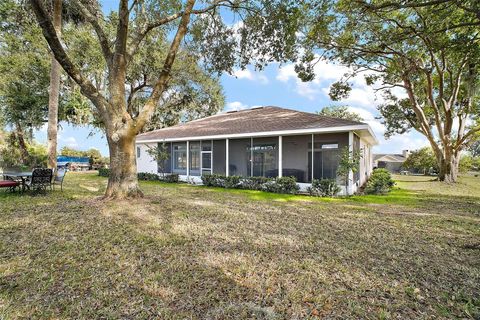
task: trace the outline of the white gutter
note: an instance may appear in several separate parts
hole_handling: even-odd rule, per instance
[[[250,137],[258,137],[294,135],[308,134],[319,133],[327,133],[346,132],[358,130],[367,130],[374,140],[375,144],[378,144],[378,141],[375,136],[369,125],[365,124],[366,125],[356,125],[348,126],[334,127],[311,129],[282,130],[280,131],[254,132],[249,133],[229,134],[218,135],[200,136],[187,137],[156,139],[136,140],[136,144],[144,143],[165,142],[174,142],[204,140],[230,139]]]

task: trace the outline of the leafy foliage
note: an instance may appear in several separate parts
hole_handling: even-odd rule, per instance
[[[263,185],[272,180],[272,178],[262,177],[258,176],[260,177],[253,177],[243,178],[242,183],[242,187],[243,189],[252,190],[261,190],[263,189]]]
[[[258,70],[271,61],[285,62],[296,57],[297,37],[303,5],[293,1],[274,0],[248,1],[234,1],[226,0],[210,1],[160,2],[151,0],[130,2],[126,0],[119,1],[118,11],[104,17],[98,1],[74,1],[74,5],[89,24],[84,36],[69,37],[65,31],[64,44],[59,41],[49,14],[42,0],[30,0],[31,7],[55,58],[94,106],[99,124],[104,128],[111,151],[111,173],[106,192],[108,198],[142,197],[142,193],[134,177],[135,158],[131,156],[136,134],[151,128],[149,124],[166,123],[173,114],[174,122],[200,114],[205,115],[216,113],[223,104],[221,91],[212,77],[226,71],[232,73],[234,67],[243,68],[249,64],[255,64]],[[243,23],[233,25],[226,23],[224,19],[232,16]],[[188,112],[182,115],[179,111],[180,107]]]
[[[296,182],[296,178],[294,177],[278,177],[273,180],[266,182],[263,186],[263,190],[270,192],[286,194],[297,194],[300,188]]]
[[[170,155],[168,151],[165,143],[161,144],[157,144],[155,147],[147,146],[147,154],[156,162],[161,173],[162,173],[163,176],[165,172],[166,161],[169,159]]]
[[[171,173],[173,174],[169,174],[163,177],[161,177],[161,180],[165,182],[172,183],[178,183],[179,181],[179,175],[175,173]]]
[[[204,186],[229,188],[233,188],[253,190],[261,190],[269,192],[278,193],[296,194],[299,190],[299,186],[297,185],[295,177],[279,177],[275,178],[257,177],[225,176],[216,174],[212,174],[208,175],[203,175],[201,178]]]
[[[471,145],[468,148],[468,150],[473,157],[480,157],[480,138],[477,140],[473,141]]]
[[[320,115],[332,117],[337,118],[354,121],[361,122],[365,121],[364,120],[358,113],[354,112],[348,110],[348,106],[329,106],[325,107],[317,113]]]
[[[156,181],[160,180],[158,175],[153,173],[140,172],[137,174],[138,180],[149,181]]]
[[[7,168],[16,168],[28,170],[37,167],[45,167],[47,162],[47,153],[46,146],[35,142],[25,142],[26,152],[26,158],[22,153],[22,151],[14,132],[10,133],[5,133],[6,139],[0,142],[0,167]]]
[[[98,173],[99,176],[105,177],[109,177],[110,173],[110,169],[108,168],[99,168]]]
[[[478,121],[480,106],[479,102],[480,66],[477,62],[480,56],[479,14],[478,1],[462,1],[450,0],[421,3],[414,1],[381,1],[317,0],[308,4],[305,12],[308,30],[304,39],[305,47],[305,57],[300,63],[313,65],[324,57],[349,67],[340,82],[331,85],[331,96],[335,101],[349,96],[354,76],[364,75],[367,84],[379,90],[385,101],[378,108],[387,129],[385,135],[401,134],[411,130],[416,130],[427,138],[436,157],[441,180],[455,181],[459,155],[480,130]],[[301,70],[309,70],[308,65]],[[320,51],[321,55],[311,53]]]
[[[365,189],[365,194],[387,194],[392,189],[395,184],[388,170],[384,169],[375,169],[372,173],[367,182]]]
[[[326,197],[333,197],[337,195],[340,191],[341,189],[338,185],[336,179],[313,179],[312,181],[312,185],[307,189],[308,193],[313,196]]]
[[[402,167],[413,172],[418,173],[428,174],[432,171],[437,171],[438,169],[437,162],[434,154],[430,147],[425,147],[418,150],[412,151],[409,155],[406,160],[403,164]]]
[[[339,163],[337,169],[337,176],[343,179],[346,190],[348,189],[349,178],[350,172],[354,174],[359,171],[360,167],[360,162],[362,155],[360,151],[350,151],[348,146],[343,148],[340,156]]]

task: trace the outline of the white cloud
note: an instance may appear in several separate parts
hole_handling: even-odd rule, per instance
[[[329,99],[330,86],[335,82],[341,80],[343,76],[351,71],[348,67],[326,61],[321,59],[314,67],[315,78],[309,82],[303,82],[296,74],[293,64],[287,64],[280,67],[275,80],[286,83],[293,82],[294,86],[294,91],[299,95],[312,100],[323,98]],[[380,93],[376,93],[373,87],[367,85],[364,78],[367,73],[362,73],[348,80],[354,85],[348,98],[339,101],[346,104],[364,107],[373,110],[380,104],[385,101]],[[395,90],[396,95],[405,95],[401,90]]]
[[[277,73],[276,79],[282,82],[286,82],[291,79],[297,79],[297,75],[294,69],[294,65],[292,64],[286,64],[288,65],[281,66],[278,71],[278,75]]]
[[[75,137],[71,136],[64,138],[60,136],[57,138],[64,143],[67,147],[71,148],[75,148],[79,146],[79,145]]]
[[[269,82],[268,77],[267,79],[266,75],[261,72],[253,71],[248,68],[244,69],[238,69],[231,75],[239,79],[243,79],[258,82],[262,84],[268,84]]]
[[[249,106],[242,103],[238,101],[234,101],[236,102],[230,102],[226,104],[225,111],[236,111],[245,109],[249,108]]]
[[[383,137],[386,129],[380,120],[374,119],[378,115],[377,106],[386,102],[381,92],[376,93],[375,88],[367,85],[365,79],[366,72],[349,79],[353,86],[349,96],[338,103],[349,105],[349,110],[358,113],[373,130],[380,143],[375,149],[382,152],[396,153],[404,149],[417,149],[429,144],[428,141],[421,135],[413,131],[402,135],[396,135],[387,140]],[[293,85],[293,91],[299,95],[313,101],[318,100],[330,100],[329,96],[330,86],[335,82],[339,80],[347,73],[352,70],[344,66],[334,63],[330,63],[325,60],[320,60],[314,67],[315,76],[314,80],[307,82],[302,82],[298,77],[295,71],[293,64],[287,64],[280,67],[276,76],[276,80],[284,83]],[[396,88],[391,91],[397,96],[404,98],[407,94],[400,88]]]
[[[245,70],[238,69],[232,74],[236,77],[240,79],[244,79],[253,80],[254,78],[253,73],[248,69],[243,69]]]
[[[235,102],[231,102],[227,103],[224,109],[224,111],[228,112],[229,111],[236,111],[248,109],[257,107],[261,107],[257,105],[251,106],[250,106],[238,101],[233,101]]]

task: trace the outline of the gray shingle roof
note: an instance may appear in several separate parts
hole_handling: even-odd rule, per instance
[[[383,160],[381,161],[396,162],[403,162],[407,159],[401,154],[374,154],[373,157],[374,161],[376,161],[381,159]],[[383,157],[385,159],[382,159]]]
[[[138,142],[143,141],[193,137],[251,133],[289,130],[312,129],[347,126],[364,125],[364,123],[342,119],[329,117],[311,113],[271,106],[243,110],[223,113],[177,125],[140,134],[136,137]]]

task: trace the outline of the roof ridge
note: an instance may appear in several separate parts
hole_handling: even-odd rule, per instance
[[[321,118],[325,118],[335,120],[341,120],[351,122],[357,124],[366,124],[365,122],[361,122],[353,120],[345,119],[331,116],[321,115],[316,112],[310,112],[292,109],[276,106],[265,106],[265,108],[275,108],[280,109],[297,112],[297,113],[301,113],[310,115],[315,116]]]

